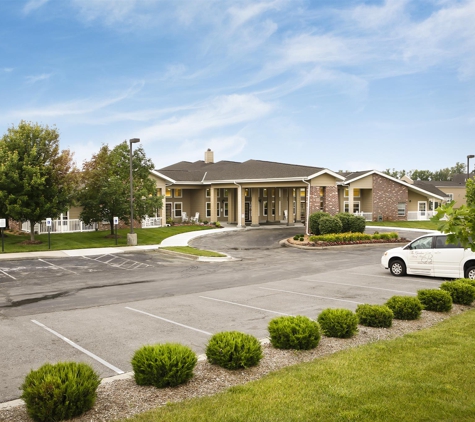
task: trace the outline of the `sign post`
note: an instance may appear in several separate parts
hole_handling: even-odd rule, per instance
[[[50,234],[52,223],[52,219],[50,218],[46,218],[46,224],[48,232],[48,249],[51,249]]]
[[[113,221],[115,228],[115,244],[118,245],[118,228],[119,218],[117,217],[113,217]]]
[[[6,219],[2,218],[0,220],[0,226],[2,242],[2,254],[4,251],[4,229],[6,226]]]

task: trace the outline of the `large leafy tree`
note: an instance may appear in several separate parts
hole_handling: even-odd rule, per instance
[[[36,123],[21,121],[17,127],[12,126],[2,138],[0,142],[0,212],[6,217],[23,222],[29,220],[31,227],[31,241],[34,241],[34,225],[39,222],[49,217],[53,218],[66,211],[72,201],[72,195],[76,187],[77,175],[70,150],[59,150],[59,134],[56,128],[43,127]]]
[[[438,228],[442,233],[447,233],[448,242],[453,243],[460,241],[464,248],[471,248],[475,253],[475,179],[467,179],[466,188],[466,199],[467,205],[463,205],[456,209],[454,207],[455,203],[454,201],[437,208],[437,212],[432,219],[432,221],[438,222]]]
[[[457,174],[464,174],[466,166],[462,162],[458,162],[452,167],[448,168],[444,168],[433,172],[429,170],[412,170],[408,172],[404,170],[399,171],[394,169],[386,169],[384,173],[396,178],[400,178],[406,174],[413,180],[428,181],[448,181],[452,180],[453,176]]]
[[[128,143],[126,141],[111,149],[107,145],[103,145],[97,154],[89,161],[84,162],[81,180],[81,188],[78,194],[78,200],[83,209],[81,213],[81,219],[87,224],[94,222],[109,221],[111,229],[111,234],[114,234],[113,218],[118,217],[128,225],[130,221],[130,156]],[[162,208],[162,197],[157,194],[156,184],[149,176],[154,166],[151,160],[147,158],[142,147],[134,148],[132,160],[134,194],[133,195],[134,219],[140,221],[144,216],[154,214],[156,210]]]

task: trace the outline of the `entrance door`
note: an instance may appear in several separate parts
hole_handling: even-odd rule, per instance
[[[250,202],[245,202],[245,222],[251,222],[251,211]]]
[[[423,201],[419,201],[418,204],[418,219],[422,220],[426,220],[427,218],[427,202]]]
[[[172,218],[172,212],[171,203],[166,203],[166,219]]]

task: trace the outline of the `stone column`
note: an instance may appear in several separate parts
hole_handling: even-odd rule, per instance
[[[217,199],[216,190],[215,188],[211,186],[210,189],[210,197],[211,209],[211,213],[210,222],[216,222],[217,220]]]
[[[288,226],[292,226],[294,225],[294,221],[293,202],[294,199],[293,194],[293,188],[287,188],[287,199],[288,217],[287,224]]]
[[[235,217],[236,212],[235,207],[235,197],[236,189],[228,189],[228,199],[227,197],[228,203],[228,223],[232,223],[236,221],[237,221]]]
[[[238,228],[245,228],[244,213],[244,211],[243,190],[241,186],[238,186],[237,191],[237,220],[236,218]]]
[[[348,188],[348,212],[349,214],[353,214],[353,210],[354,194],[353,189],[350,184],[350,186]]]
[[[295,198],[296,204],[296,213],[295,220],[297,223],[301,223],[301,193],[300,188],[296,188],[296,200]]]
[[[259,227],[259,189],[257,188],[252,188],[251,193],[251,227]]]

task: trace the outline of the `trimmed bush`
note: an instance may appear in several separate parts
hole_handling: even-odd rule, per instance
[[[319,222],[319,230],[322,235],[334,233],[341,233],[342,228],[342,224],[340,220],[336,217],[330,216],[326,217],[322,217]]]
[[[137,350],[134,355],[131,362],[133,367],[135,380],[138,385],[150,385],[161,388],[183,384],[193,377],[193,370],[197,362],[197,358],[195,354],[189,347],[175,343],[167,343],[163,344],[147,345]]]
[[[26,377],[21,387],[23,391],[21,398],[25,401],[28,414],[34,421],[45,422],[65,420],[82,414],[93,407],[96,397],[96,390],[100,383],[100,378],[89,365],[84,363],[68,362],[62,362],[55,364],[45,364],[37,370],[32,370]]]
[[[270,341],[273,346],[280,349],[310,350],[317,347],[321,337],[319,324],[307,317],[303,316],[283,316],[272,319],[269,323],[268,328],[270,336]]]
[[[458,281],[471,285],[473,287],[475,287],[475,280],[467,278],[460,278],[462,279],[457,279],[453,281]]]
[[[389,307],[393,311],[395,319],[406,320],[414,320],[419,318],[421,314],[423,307],[421,302],[417,297],[407,296],[393,296],[387,301],[385,305]]]
[[[329,337],[346,338],[352,337],[358,330],[358,318],[356,314],[349,310],[345,309],[325,309],[320,314],[317,319],[324,334]]]
[[[352,214],[341,212],[342,213],[338,213],[334,216],[337,217],[339,219],[342,224],[342,228],[341,232],[346,233],[351,231],[350,226],[350,221]]]
[[[366,225],[366,221],[364,217],[355,215],[350,215],[349,224],[349,231],[357,233],[363,233],[365,230]]]
[[[441,283],[440,289],[447,291],[451,295],[453,303],[458,304],[466,305],[470,305],[474,301],[475,297],[475,287],[474,287],[467,283],[459,280]]]
[[[357,306],[356,315],[358,316],[359,322],[362,325],[370,327],[383,328],[388,328],[392,326],[392,321],[394,317],[393,311],[389,307],[382,305],[361,304]]]
[[[309,228],[311,232],[315,235],[320,235],[319,222],[321,218],[330,216],[330,214],[325,212],[315,212],[317,213],[312,213],[309,217]]]
[[[206,350],[206,355],[209,362],[220,366],[227,369],[234,369],[245,368],[257,365],[263,356],[261,344],[254,336],[236,331],[219,332],[212,336],[207,345]]]
[[[425,310],[439,312],[449,312],[452,308],[452,298],[449,292],[444,290],[434,289],[423,289],[417,291],[417,296],[423,306]]]

